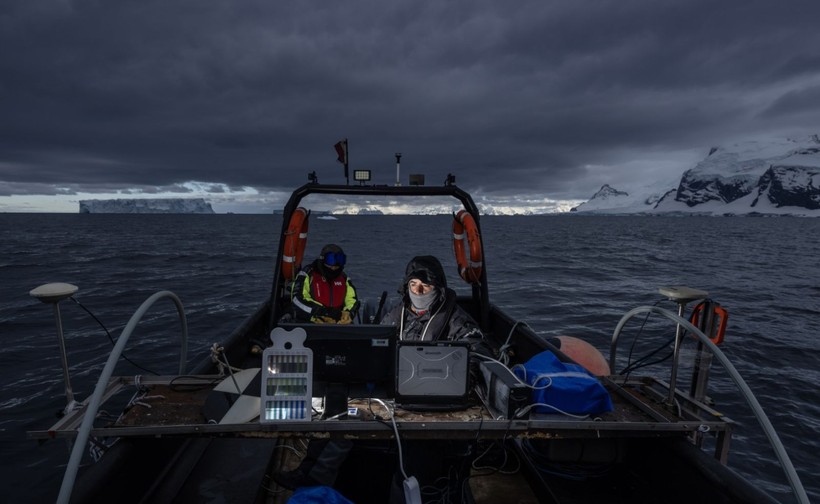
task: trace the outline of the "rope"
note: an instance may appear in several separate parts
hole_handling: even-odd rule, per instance
[[[242,390],[237,381],[234,375],[234,371],[240,371],[243,369],[232,367],[229,362],[223,347],[214,342],[211,348],[211,359],[219,366],[220,376],[224,376],[226,368],[229,375],[234,384],[238,394],[242,395]],[[220,354],[224,360],[224,364],[219,358]]]
[[[230,372],[232,377],[232,371],[241,371],[242,369],[230,366],[230,365],[224,352],[224,348],[217,343],[215,343],[211,346],[210,353],[211,360],[217,367],[219,372],[219,376],[223,377]],[[221,354],[224,359],[224,363],[220,356]],[[228,373],[225,373],[227,369]]]

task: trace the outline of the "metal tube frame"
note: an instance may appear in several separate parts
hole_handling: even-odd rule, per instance
[[[784,447],[775,430],[757,399],[739,373],[720,349],[698,328],[682,317],[668,310],[655,306],[643,306],[631,310],[621,318],[613,333],[610,354],[610,368],[614,370],[618,337],[629,320],[638,314],[649,313],[659,314],[678,324],[698,338],[712,353],[726,370],[732,380],[739,389],[743,397],[752,409],[753,413],[763,429],[785,473],[797,500],[801,504],[809,504],[808,496]],[[722,439],[721,444],[721,450],[726,451],[728,447],[728,440]],[[674,391],[674,388],[670,382],[670,391]]]
[[[111,376],[129,338],[136,326],[150,307],[158,300],[165,297],[170,298],[176,306],[179,314],[182,327],[180,360],[179,365],[179,375],[185,375],[187,352],[187,322],[182,303],[176,295],[169,291],[160,291],[149,297],[138,309],[131,318],[118,339],[103,369],[89,402],[65,471],[57,501],[58,504],[69,504],[73,488],[85,448],[95,419],[104,395],[108,387]]]
[[[53,303],[53,307],[57,332],[60,351],[60,354],[64,377],[65,391],[67,404],[64,410],[64,414],[70,413],[77,407],[70,379],[70,375],[65,342],[64,335],[62,328],[61,314],[58,301]]]

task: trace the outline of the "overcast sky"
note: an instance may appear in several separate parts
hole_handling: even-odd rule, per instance
[[[351,169],[372,169],[375,183],[395,183],[395,152],[402,152],[402,183],[410,173],[424,173],[428,184],[442,184],[447,173],[455,174],[459,185],[488,200],[587,200],[604,182],[622,189],[649,180],[674,179],[718,145],[758,136],[805,135],[820,132],[820,1],[628,1],[464,1],[350,0],[346,1],[90,0],[86,1],[4,0],[0,4],[0,211],[77,211],[77,200],[141,193],[207,197],[217,210],[264,211],[315,171],[322,183],[345,183],[333,146],[341,138],[349,138]]]

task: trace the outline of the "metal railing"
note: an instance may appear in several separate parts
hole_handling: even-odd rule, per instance
[[[169,291],[160,291],[147,298],[131,318],[118,339],[108,359],[98,380],[93,393],[89,400],[85,414],[76,439],[65,471],[57,501],[58,504],[68,504],[87,442],[106,389],[118,361],[130,336],[146,312],[157,300],[167,297],[173,301],[178,311],[182,328],[182,333],[180,339],[180,350],[179,375],[185,374],[187,358],[187,322],[182,303],[176,295]]]
[[[631,310],[621,318],[614,331],[610,351],[610,367],[614,372],[618,338],[626,323],[636,315],[645,313],[662,315],[697,337],[725,368],[732,380],[740,390],[744,398],[751,408],[756,418],[762,427],[784,471],[798,502],[802,504],[809,504],[808,496],[785,449],[774,428],[754,395],[739,373],[720,349],[698,328],[684,318],[668,310],[654,306],[643,306]]]

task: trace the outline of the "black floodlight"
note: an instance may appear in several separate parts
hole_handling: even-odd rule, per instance
[[[423,186],[425,183],[425,178],[423,174],[413,174],[409,175],[409,185],[414,186]]]
[[[361,183],[366,182],[371,180],[371,170],[353,170],[353,177],[355,181],[359,181]]]

